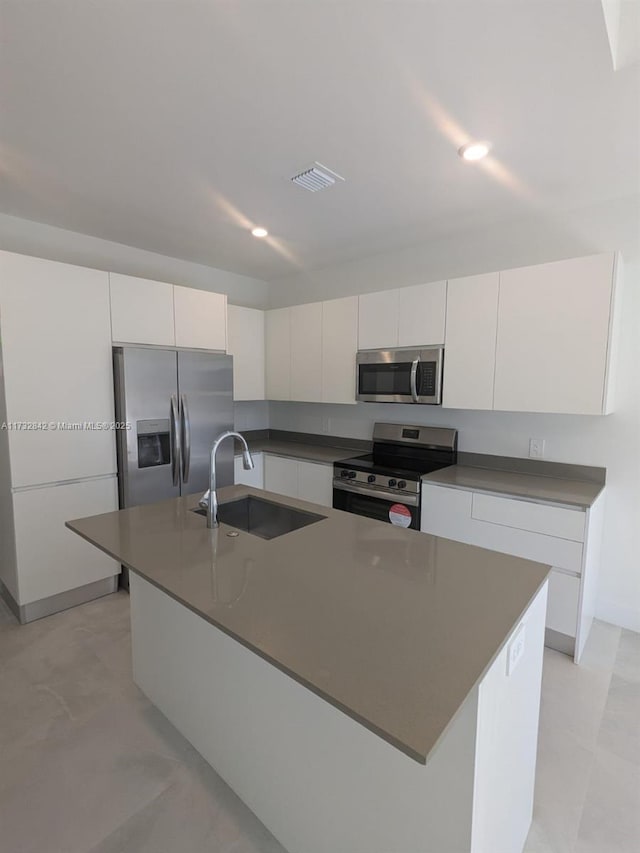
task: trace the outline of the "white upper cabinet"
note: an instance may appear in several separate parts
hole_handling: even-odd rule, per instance
[[[431,283],[368,294],[359,297],[359,326],[358,349],[372,349],[417,346],[443,345],[445,336],[446,280]]]
[[[447,294],[445,351],[443,389],[443,407],[466,409],[493,409],[493,402],[499,285],[499,273],[481,275],[449,280]]]
[[[399,293],[398,308],[399,312],[398,327],[398,346],[402,347],[430,345],[439,346],[443,345],[445,340],[445,315],[447,299],[447,281],[439,281],[410,287],[400,288]]]
[[[237,306],[229,305],[227,309],[228,321],[228,351],[233,357],[233,370],[234,400],[265,400],[265,312],[261,310]]]
[[[305,304],[266,311],[266,395],[268,400],[284,400],[318,402],[355,403],[355,358],[357,350],[358,312],[358,297],[347,297],[331,301]]]
[[[291,308],[286,308],[267,310],[266,315],[265,337],[266,343],[266,395],[268,400],[291,400]]]
[[[360,350],[385,348],[398,346],[398,321],[399,303],[398,290],[388,290],[359,296],[359,319],[358,346]]]
[[[120,343],[128,343],[175,346],[174,312],[173,301],[173,285],[116,273],[109,273],[110,286],[112,341]]]
[[[494,397],[494,408],[498,410],[586,414],[601,414],[607,411],[606,402],[615,262],[614,254],[608,253],[500,272],[500,285]]]
[[[227,347],[227,318],[226,295],[124,275],[112,273],[108,275],[110,280],[112,340],[118,343],[143,344],[226,351]]]
[[[290,310],[291,356],[291,371],[290,400],[316,402],[322,400],[322,303],[312,303],[293,306]]]
[[[174,299],[175,345],[179,347],[226,351],[227,347],[226,323],[227,295],[186,287],[174,286],[173,295]]]
[[[9,436],[13,488],[116,473],[114,432],[108,429],[58,428],[57,423],[114,422],[109,288],[108,273],[0,251],[0,319],[5,397],[8,420],[44,424],[43,428],[11,430]]]
[[[355,403],[355,387],[356,383],[355,362],[358,345],[358,297],[346,297],[322,302],[322,401],[336,403]]]

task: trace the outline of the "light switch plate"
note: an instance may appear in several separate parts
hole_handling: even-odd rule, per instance
[[[508,678],[513,673],[524,653],[525,645],[525,624],[522,623],[510,641],[507,648],[507,667],[506,674]]]

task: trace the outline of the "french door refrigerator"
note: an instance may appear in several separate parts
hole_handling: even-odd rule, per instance
[[[204,352],[158,349],[122,346],[113,348],[116,421],[127,424],[128,428],[117,430],[118,481],[120,509],[194,493],[204,493],[209,485],[209,461],[211,445],[220,433],[233,427],[233,404],[232,357]],[[217,454],[217,483],[221,486],[233,484],[233,442],[224,442]]]

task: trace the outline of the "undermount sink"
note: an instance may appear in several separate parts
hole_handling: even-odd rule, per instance
[[[327,517],[314,513],[300,510],[284,505],[252,496],[248,496],[218,505],[218,518],[219,522],[268,540],[278,537],[318,522]],[[203,508],[197,508],[192,511],[205,517],[208,511]]]

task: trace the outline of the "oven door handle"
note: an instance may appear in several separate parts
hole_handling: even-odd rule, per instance
[[[418,403],[419,399],[417,389],[417,374],[418,366],[420,362],[420,358],[415,358],[412,362],[410,377],[410,383],[411,395],[414,403]]]
[[[400,503],[416,507],[419,505],[419,495],[415,495],[378,488],[371,488],[354,486],[345,481],[339,480],[334,480],[333,487],[335,490],[344,491],[376,499],[382,498],[392,502]]]

